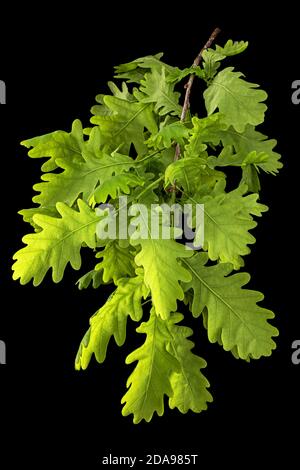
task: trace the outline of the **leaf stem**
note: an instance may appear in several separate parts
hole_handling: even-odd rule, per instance
[[[188,110],[190,106],[190,99],[191,91],[195,76],[195,74],[191,74],[187,83],[185,86],[186,89],[184,102],[181,114],[180,120],[182,123],[185,119]],[[202,57],[203,52],[212,45],[221,30],[217,26],[214,30],[208,40],[202,48],[196,57],[191,67],[197,67],[201,63]],[[174,157],[174,161],[178,160],[180,156],[180,145],[181,144],[177,143]]]

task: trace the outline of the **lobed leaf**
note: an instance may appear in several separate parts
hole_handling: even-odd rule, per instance
[[[192,280],[184,285],[186,290],[192,289],[194,293],[192,308],[193,316],[198,316],[207,308],[207,326],[208,338],[212,343],[220,341],[226,351],[234,350],[239,357],[246,360],[250,358],[256,359],[262,356],[269,356],[276,345],[272,338],[278,335],[278,330],[269,324],[268,320],[274,317],[274,313],[256,304],[263,299],[263,295],[259,292],[243,289],[244,285],[248,283],[250,276],[245,273],[240,273],[229,276],[232,270],[232,265],[223,262],[213,266],[205,266],[209,256],[204,253],[199,253],[188,260],[184,260],[184,265],[188,267],[192,276]]]
[[[83,244],[91,248],[96,248],[96,228],[99,218],[82,200],[78,200],[78,205],[79,211],[74,210],[63,203],[57,203],[56,208],[61,218],[56,218],[41,214],[37,214],[33,216],[33,222],[43,229],[37,233],[25,235],[22,241],[27,245],[14,254],[13,260],[16,260],[12,268],[14,272],[13,279],[20,279],[20,284],[26,284],[32,279],[35,286],[39,285],[42,281],[49,269],[52,268],[52,278],[55,283],[60,282],[63,276],[67,264],[70,263],[74,270],[78,270],[81,265],[81,261],[80,250]]]
[[[250,252],[248,245],[255,243],[255,238],[248,232],[258,224],[253,220],[252,215],[260,216],[268,207],[257,202],[258,194],[244,195],[248,188],[244,185],[235,190],[227,193],[221,191],[215,195],[209,195],[201,197],[194,196],[191,200],[194,203],[204,204],[204,243],[203,247],[208,253],[209,258],[213,261],[218,260],[223,263],[231,263],[236,270],[245,265],[242,257]],[[203,227],[198,225],[194,218],[193,227],[196,227],[195,242],[197,244]]]
[[[139,321],[142,317],[142,312],[141,299],[147,297],[148,291],[143,282],[143,278],[139,275],[132,278],[126,278],[120,279],[116,282],[117,288],[104,305],[90,318],[90,327],[84,337],[79,347],[75,362],[75,370],[86,369],[94,353],[96,360],[100,363],[104,362],[109,342],[112,336],[114,337],[117,345],[121,346],[125,343],[127,318],[129,315],[133,321]]]
[[[51,157],[42,166],[42,170],[46,172],[48,171],[52,171],[59,166],[55,160],[80,162],[82,160],[81,155],[81,151],[84,144],[83,134],[81,122],[78,119],[73,122],[71,132],[59,131],[52,132],[47,134],[22,141],[21,145],[32,149],[28,151],[28,156],[32,158],[38,158]]]
[[[140,325],[136,332],[147,334],[145,343],[126,358],[126,363],[130,364],[138,360],[138,362],[134,370],[128,379],[127,386],[129,389],[122,399],[121,403],[125,403],[122,412],[123,416],[134,415],[133,420],[135,424],[144,419],[149,422],[152,418],[154,412],[157,412],[158,416],[162,416],[164,409],[164,395],[172,396],[172,388],[170,379],[173,372],[180,372],[180,365],[175,357],[167,351],[166,344],[172,339],[168,327],[168,323],[164,321],[152,310],[149,321]]]
[[[204,93],[205,104],[209,116],[217,109],[223,114],[223,121],[228,126],[233,126],[237,132],[243,132],[248,124],[255,126],[262,123],[264,119],[264,114],[267,108],[262,102],[266,100],[267,94],[262,90],[258,90],[258,85],[246,81],[240,78],[243,74],[239,72],[233,72],[233,67],[228,67],[217,74],[209,86]]]

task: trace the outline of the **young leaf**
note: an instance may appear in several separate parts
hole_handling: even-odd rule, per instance
[[[179,281],[186,281],[191,277],[186,269],[180,264],[180,260],[192,256],[192,252],[182,245],[171,239],[153,239],[150,237],[147,239],[131,239],[132,246],[141,245],[141,249],[135,258],[136,265],[144,267],[144,283],[151,289],[152,301],[158,315],[165,319],[169,317],[170,313],[175,311],[177,307],[177,300],[182,300],[184,296],[183,291],[180,285]]]
[[[32,279],[35,286],[39,285],[42,281],[48,270],[52,267],[52,278],[54,282],[58,282],[62,279],[66,265],[70,262],[73,269],[78,270],[81,265],[80,249],[84,243],[90,248],[96,248],[96,228],[99,218],[83,201],[77,200],[79,211],[72,209],[63,203],[57,203],[56,208],[61,217],[56,218],[40,214],[33,215],[33,222],[43,229],[39,233],[25,235],[22,240],[27,246],[18,251],[12,258],[16,260],[12,268],[14,272],[13,279],[20,279],[21,284],[26,284]]]
[[[134,96],[130,93],[128,88],[125,82],[122,82],[122,87],[120,90],[114,82],[110,81],[107,84],[113,95],[123,100],[130,101],[135,101],[135,100]],[[96,100],[97,102],[97,98],[96,96]]]
[[[106,202],[109,197],[115,199],[121,195],[128,194],[130,193],[132,187],[143,186],[144,184],[144,180],[133,173],[127,173],[125,174],[120,174],[114,175],[105,181],[97,187],[92,195],[93,200],[97,203],[102,203]]]
[[[79,290],[86,289],[92,284],[92,288],[97,289],[101,284],[105,284],[104,283],[102,275],[102,271],[99,271],[95,269],[93,269],[78,279],[77,283],[78,285]]]
[[[144,419],[149,422],[155,410],[159,416],[163,414],[164,405],[163,400],[165,393],[169,398],[170,409],[177,407],[183,414],[190,410],[198,413],[207,408],[207,403],[213,400],[207,389],[210,385],[200,370],[206,366],[205,361],[192,353],[193,343],[186,338],[192,334],[192,329],[177,325],[184,316],[180,314],[174,314],[167,320],[163,320],[156,315],[153,308],[149,321],[141,325],[136,331],[148,334],[144,345],[129,355],[126,360],[127,365],[138,360],[138,364],[129,378],[127,384],[130,388],[122,400],[125,405],[122,412],[124,416],[133,413],[135,424]],[[157,373],[161,371],[162,377]]]
[[[127,276],[132,277],[134,274],[134,258],[132,254],[128,248],[121,247],[117,240],[110,240],[104,249],[96,254],[96,258],[102,258],[102,261],[97,264],[95,268],[96,271],[103,271],[102,277],[104,282],[106,283],[112,280],[115,284],[121,278]]]
[[[223,115],[223,121],[228,126],[233,126],[237,132],[243,132],[247,124],[257,125],[263,122],[264,118],[264,114],[267,108],[262,102],[266,100],[267,94],[262,90],[257,89],[258,85],[247,82],[239,77],[244,75],[239,72],[233,72],[233,67],[228,67],[218,73],[208,88],[204,92],[205,105],[209,116],[218,108]]]
[[[141,299],[147,297],[148,291],[143,282],[143,278],[140,275],[132,278],[126,278],[120,279],[116,282],[117,288],[107,301],[104,306],[97,311],[90,319],[90,327],[83,339],[79,347],[75,362],[75,367],[78,371],[80,368],[86,369],[90,361],[93,354],[95,354],[96,360],[100,363],[104,362],[106,357],[107,347],[111,337],[114,336],[117,345],[121,346],[125,343],[127,317],[130,316],[132,320],[139,321],[142,317],[142,312]]]
[[[199,67],[201,66],[191,66],[193,67],[186,68],[182,70],[178,68],[175,68],[168,74],[167,81],[171,83],[177,83],[192,74],[194,74],[198,77],[201,78],[205,78],[205,72]]]
[[[169,165],[166,170],[165,175],[165,181],[166,185],[176,183],[176,185],[181,187],[189,194],[194,194],[200,186],[206,185],[212,187],[214,187],[217,181],[225,177],[224,173],[212,169],[207,166],[207,160],[196,157],[192,157],[179,160]]]
[[[168,343],[172,339],[168,327],[168,322],[161,319],[152,308],[151,315],[149,321],[140,325],[136,332],[143,333],[147,335],[145,343],[127,357],[126,362],[128,364],[139,361],[127,382],[127,386],[129,389],[122,399],[124,406],[122,412],[123,416],[134,415],[133,422],[138,424],[143,418],[149,423],[155,411],[160,417],[164,411],[164,395],[172,396],[172,388],[170,380],[171,376],[174,372],[180,372],[180,364],[174,356],[168,352],[166,347]]]
[[[127,80],[128,83],[136,83],[140,84],[146,73],[153,70],[160,70],[164,67],[167,71],[168,75],[174,68],[160,60],[164,53],[158,53],[158,54],[146,56],[146,57],[139,58],[131,62],[119,65],[115,67],[115,71],[117,74],[114,78],[119,78]]]
[[[155,111],[160,115],[170,114],[171,115],[180,116],[181,112],[181,107],[178,103],[180,94],[178,92],[174,92],[174,85],[166,81],[166,73],[165,68],[162,68],[160,72],[155,68],[151,73],[147,73],[141,83],[140,91],[146,95],[146,98],[139,94],[142,103],[155,103]]]
[[[52,171],[58,167],[56,160],[58,159],[66,161],[75,161],[79,162],[82,160],[81,155],[81,151],[84,144],[82,126],[80,120],[75,120],[72,125],[72,129],[70,133],[63,131],[56,131],[48,134],[22,141],[21,144],[28,148],[34,147],[27,153],[29,157],[34,158],[51,157],[42,166],[42,170],[46,172],[48,171]]]
[[[259,192],[261,188],[257,170],[254,165],[247,165],[243,168],[242,173],[241,185],[242,184],[246,184],[250,192],[258,193]]]
[[[223,263],[231,262],[235,269],[238,269],[244,265],[242,257],[250,252],[248,245],[255,243],[255,238],[248,232],[258,224],[253,220],[252,214],[260,216],[262,212],[266,211],[267,207],[257,202],[258,194],[243,196],[248,188],[244,185],[234,191],[227,193],[222,192],[214,196],[206,196],[198,198],[195,196],[190,200],[195,203],[200,203],[204,204],[204,250],[207,250],[209,258],[214,261],[219,260]],[[203,230],[203,226],[199,226],[196,231],[195,241],[196,245],[199,238],[198,232]]]
[[[207,322],[208,337],[211,342],[221,341],[225,350],[229,351],[235,348],[239,357],[243,359],[251,358],[256,359],[262,356],[269,356],[275,347],[272,337],[278,336],[278,330],[266,321],[274,317],[274,313],[256,304],[264,298],[261,293],[241,288],[248,283],[250,276],[245,273],[240,273],[229,276],[232,270],[231,264],[222,263],[209,267],[205,266],[208,256],[204,253],[198,253],[188,260],[184,260],[184,265],[188,267],[193,279],[185,285],[186,290],[193,289],[194,295],[192,306],[192,311],[194,316],[198,317],[206,306],[208,315]]]
[[[96,154],[86,150],[83,153],[83,163],[68,162],[61,160],[57,161],[59,165],[64,171],[60,173],[45,173],[42,177],[43,182],[37,184],[32,188],[41,193],[33,198],[34,202],[43,206],[55,206],[56,202],[62,201],[71,206],[81,194],[87,203],[94,192],[97,185],[100,185],[96,197],[97,202],[105,202],[109,194],[115,196],[119,189],[120,178],[115,184],[114,178],[134,167],[134,161],[128,156],[115,153],[110,154],[99,150]],[[137,177],[132,181],[131,175],[126,182],[126,177],[122,179],[120,191],[124,190],[127,191],[132,184],[142,184]],[[107,186],[108,183],[111,187]]]
[[[36,208],[24,209],[21,210],[17,213],[19,214],[23,217],[23,221],[28,223],[34,228],[35,232],[37,232],[41,231],[41,227],[40,227],[34,222],[33,217],[34,215],[39,214],[55,217],[59,215],[55,207],[34,207]]]
[[[221,65],[220,62],[227,57],[223,54],[211,49],[208,49],[204,50],[202,55],[203,59],[203,70],[205,75],[205,79],[208,84],[209,84],[211,80],[216,74]]]
[[[189,131],[184,125],[181,121],[176,121],[169,124],[162,125],[158,133],[150,137],[147,141],[148,147],[154,147],[158,149],[170,148],[175,142],[184,145],[185,141],[189,138]]]
[[[275,346],[273,339],[279,332],[267,322],[274,314],[259,306],[263,294],[243,288],[250,278],[246,273],[230,274],[244,265],[243,257],[256,239],[248,232],[257,225],[253,217],[260,217],[267,207],[258,203],[259,171],[276,174],[281,167],[280,156],[274,149],[277,142],[256,131],[255,126],[263,122],[266,106],[264,102],[267,96],[257,85],[245,81],[242,74],[229,67],[221,69],[222,61],[244,51],[248,43],[228,41],[223,47],[212,47],[220,29],[216,28],[195,59],[192,66],[181,70],[161,61],[162,54],[143,57],[115,68],[117,76],[136,86],[108,82],[108,94],[98,94],[92,110],[92,126],[83,130],[80,121],[74,120],[71,132],[58,131],[24,141],[31,157],[48,159],[42,166],[42,181],[33,187],[39,192],[32,200],[39,205],[19,212],[34,227],[35,233],[24,237],[25,246],[14,255],[13,277],[24,284],[32,280],[37,286],[51,268],[54,282],[61,281],[68,262],[76,270],[81,266],[81,247],[92,249],[99,262],[77,282],[79,289],[115,284],[116,290],[90,320],[90,326],[80,345],[75,366],[77,370],[86,368],[94,354],[99,363],[104,362],[111,337],[120,346],[125,342],[127,318],[139,322],[142,318],[144,304],[153,303],[149,320],[136,330],[146,334],[145,344],[128,356],[126,363],[138,361],[127,383],[128,389],[123,399],[123,416],[133,414],[134,423],[151,419],[154,413],[163,415],[165,395],[170,407],[185,413],[189,410],[197,413],[205,409],[212,398],[208,390],[209,385],[202,372],[206,362],[192,352],[191,329],[179,324],[183,316],[177,313],[178,300],[182,300],[195,317],[201,316],[210,341],[219,343],[235,357],[247,360],[270,355]],[[208,116],[193,115],[194,110],[201,113],[201,101],[197,109],[190,105],[191,87],[199,83],[196,77],[207,84],[203,96]],[[226,180],[235,187],[236,168],[231,173],[230,167],[240,167],[241,181],[234,191],[226,189]]]
[[[204,77],[208,83],[213,77],[214,77],[221,64],[220,63],[225,57],[236,55],[244,51],[248,47],[248,42],[241,41],[239,42],[233,42],[232,40],[228,40],[224,47],[216,45],[215,50],[209,48],[203,51],[202,55],[204,63],[203,67]]]
[[[281,156],[273,150],[277,143],[275,139],[267,140],[267,137],[261,133],[255,130],[253,126],[247,125],[243,133],[238,133],[235,129],[231,127],[221,134],[221,139],[224,145],[233,145],[239,158],[244,158],[244,162],[247,157],[251,152],[256,151],[258,155],[262,153],[267,156],[262,162],[255,162],[255,166],[261,169],[267,173],[276,174],[282,168],[282,164],[279,160]]]
[[[188,143],[185,147],[185,157],[192,158],[202,156],[206,156],[207,143],[211,143],[213,145],[218,145],[220,142],[220,133],[222,129],[227,128],[221,120],[221,113],[216,113],[204,118],[193,117],[192,120],[193,127],[190,130],[190,138]]]
[[[194,333],[190,328],[176,325],[184,316],[180,314],[175,314],[169,322],[168,327],[172,340],[167,344],[167,349],[177,360],[180,365],[180,371],[172,373],[171,380],[171,385],[173,393],[169,400],[169,405],[171,409],[177,407],[181,413],[185,413],[190,410],[197,413],[207,409],[207,403],[212,401],[212,396],[208,391],[209,383],[200,370],[206,367],[206,362],[200,357],[190,351],[194,347],[194,343],[187,338]]]
[[[222,47],[218,45],[215,46],[216,52],[223,55],[227,57],[236,55],[241,53],[245,51],[245,50],[248,46],[248,42],[246,41],[235,41],[233,42],[230,38],[223,47]]]
[[[153,106],[151,103],[131,102],[112,96],[105,96],[103,99],[104,103],[113,113],[107,116],[100,115],[96,115],[91,118],[91,122],[99,126],[101,130],[101,139],[102,145],[106,145],[112,150],[120,146],[123,154],[129,154],[131,144],[133,144],[138,154],[143,155],[147,152],[147,148],[144,142],[144,137],[143,133],[145,128],[152,133],[157,133],[157,126],[153,111]]]

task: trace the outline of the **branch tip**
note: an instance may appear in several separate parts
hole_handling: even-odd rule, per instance
[[[195,74],[191,74],[188,81],[184,87],[186,91],[185,93],[185,97],[183,106],[180,119],[181,123],[185,120],[187,112],[190,106],[190,99],[191,89],[195,78]],[[201,63],[203,51],[210,48],[213,43],[221,31],[217,26],[213,31],[209,38],[196,57],[191,67],[197,67]],[[177,161],[180,157],[180,145],[181,144],[177,143],[174,157],[174,161]],[[175,192],[175,182],[172,187]]]

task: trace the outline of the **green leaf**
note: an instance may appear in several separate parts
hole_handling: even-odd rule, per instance
[[[246,184],[249,192],[259,193],[260,189],[260,184],[258,174],[258,170],[260,166],[269,159],[269,155],[263,152],[258,153],[254,150],[244,157],[242,154],[237,154],[233,153],[232,146],[225,146],[217,158],[215,157],[208,157],[208,165],[212,168],[228,166],[240,166],[242,169],[242,176],[240,184],[241,186]]]
[[[208,83],[215,75],[220,66],[220,62],[227,57],[235,55],[240,53],[244,51],[248,46],[248,42],[241,41],[239,42],[233,42],[232,40],[228,40],[224,47],[216,45],[215,50],[211,48],[204,50],[202,54],[204,77]]]
[[[130,157],[114,152],[110,154],[99,150],[96,153],[86,150],[82,153],[84,158],[83,163],[69,162],[58,160],[58,164],[64,171],[60,173],[45,173],[42,177],[43,182],[37,184],[32,188],[41,193],[34,197],[33,201],[44,206],[55,206],[56,203],[62,201],[71,206],[81,194],[87,203],[94,192],[97,185],[99,185],[99,198],[97,195],[98,202],[105,197],[105,201],[109,194],[116,195],[123,188],[126,192],[133,183],[132,179],[129,175],[127,183],[125,178],[120,181],[119,177],[115,183],[114,178],[124,172],[128,171],[135,166],[135,162]],[[133,184],[141,183],[136,177]],[[111,189],[107,186],[111,184]],[[117,188],[120,183],[121,188]]]
[[[147,73],[141,83],[140,91],[146,95],[144,98],[141,94],[134,96],[138,96],[142,103],[155,103],[155,112],[162,116],[169,114],[177,116],[181,116],[181,106],[178,104],[180,93],[174,91],[174,85],[166,81],[166,72],[164,67],[160,70],[154,69],[151,73]]]
[[[211,79],[215,76],[221,64],[219,63],[226,57],[224,54],[216,52],[215,50],[211,49],[207,49],[202,52],[203,65],[203,69],[205,76],[206,82],[209,83]]]
[[[192,334],[191,328],[176,325],[184,316],[180,314],[173,314],[169,320],[163,320],[156,315],[153,308],[149,321],[143,324],[136,330],[140,333],[145,333],[147,337],[144,345],[129,355],[126,360],[127,365],[137,361],[139,362],[127,382],[129,389],[121,401],[125,404],[122,413],[125,417],[130,414],[134,414],[134,423],[138,423],[143,419],[150,421],[155,411],[160,417],[164,410],[164,395],[169,396],[169,404],[171,409],[177,407],[183,414],[190,410],[198,413],[207,408],[207,402],[211,402],[212,398],[206,387],[210,386],[200,370],[207,365],[205,361],[191,352],[194,344],[186,338]]]
[[[122,87],[120,90],[115,83],[110,80],[107,84],[112,94],[119,99],[131,102],[136,102],[136,98],[130,93],[128,88],[125,82],[122,82]],[[98,94],[95,99],[96,99],[97,105],[92,106],[91,111],[92,114],[102,116],[109,116],[113,115],[113,111],[105,104],[104,99],[106,95],[102,94]]]
[[[23,221],[28,223],[34,228],[36,232],[38,232],[42,229],[33,221],[33,216],[37,214],[49,215],[54,217],[59,215],[55,207],[34,207],[36,208],[24,209],[19,211],[18,214],[19,214],[23,217]]]
[[[222,166],[242,166],[243,173],[241,182],[247,184],[249,191],[256,192],[260,192],[260,184],[258,174],[258,170],[262,170],[275,176],[282,167],[282,163],[279,161],[282,156],[273,150],[277,143],[275,139],[267,140],[266,136],[255,130],[253,126],[248,125],[243,133],[238,133],[232,126],[225,130],[220,129],[216,131],[224,147],[218,158],[212,157],[209,159],[211,167]]]
[[[159,198],[156,193],[158,184],[152,181],[154,175],[146,170],[146,166],[141,166],[139,165],[136,169],[136,173],[142,178],[144,179],[145,183],[143,188],[137,186],[133,189],[131,193],[131,197],[132,201],[139,201],[139,203],[145,204],[147,207],[158,202]],[[143,164],[146,165],[150,163],[148,162]],[[151,165],[151,171],[153,166]],[[162,161],[159,162],[162,163]]]
[[[190,277],[186,269],[181,265],[180,261],[185,258],[192,256],[192,251],[188,249],[183,245],[178,243],[172,239],[163,239],[160,232],[156,239],[151,232],[148,232],[149,225],[147,220],[143,219],[143,211],[141,208],[140,216],[130,220],[132,224],[138,224],[138,230],[131,235],[130,243],[134,246],[140,245],[141,249],[135,257],[135,265],[144,267],[144,283],[151,289],[152,301],[158,315],[165,319],[169,317],[170,313],[175,311],[177,307],[177,299],[182,300],[184,296],[183,291],[180,285],[179,281],[187,281]],[[147,238],[140,238],[141,234],[146,234]],[[135,209],[138,209],[138,204]]]
[[[204,242],[203,248],[208,251],[208,256],[212,261],[219,260],[223,263],[231,262],[235,269],[238,269],[244,265],[242,257],[250,252],[248,245],[255,243],[255,238],[248,232],[257,225],[250,214],[260,216],[262,212],[266,211],[267,207],[257,202],[258,194],[243,196],[248,188],[244,185],[235,190],[228,193],[222,193],[212,196],[210,195],[199,198],[195,197],[191,198],[192,202],[204,204]],[[195,241],[197,246],[202,228],[200,225],[196,230]],[[194,219],[193,228],[197,225]]]
[[[167,81],[171,83],[177,83],[184,79],[185,78],[193,74],[200,78],[204,78],[205,74],[203,70],[202,70],[200,66],[190,66],[192,67],[182,69],[182,70],[176,67],[168,74]]]
[[[102,272],[95,269],[93,269],[78,279],[77,283],[79,290],[86,289],[87,289],[91,284],[94,289],[97,289],[101,284],[105,284],[104,283],[102,275]]]
[[[193,127],[190,130],[190,136],[188,144],[185,147],[185,157],[192,158],[202,156],[206,156],[207,142],[217,146],[220,142],[220,133],[222,129],[227,126],[222,123],[220,113],[215,113],[208,117],[199,119],[198,117],[193,117],[192,120]]]
[[[255,130],[253,126],[247,125],[243,133],[239,133],[235,129],[231,127],[222,133],[221,137],[223,145],[233,145],[238,157],[244,161],[251,152],[255,151],[259,154],[264,154],[269,157],[260,162],[252,162],[259,168],[267,173],[276,174],[281,167],[282,169],[282,164],[279,160],[281,155],[273,150],[277,143],[278,142],[274,139],[267,140],[267,136]]]
[[[91,112],[93,115],[100,116],[111,116],[113,115],[113,111],[104,103],[105,94],[98,94],[95,98],[95,99],[98,104],[92,106],[91,108]],[[92,128],[88,128],[84,130],[88,135],[91,132]],[[122,98],[127,101],[129,101],[130,100],[126,97],[127,98]]]
[[[133,414],[134,422],[149,421],[155,413],[163,415],[165,395],[171,409],[176,408],[183,413],[190,411],[198,413],[206,409],[212,398],[208,390],[209,384],[202,372],[207,363],[193,352],[192,330],[180,324],[183,316],[177,313],[178,301],[182,301],[195,317],[201,316],[210,341],[219,343],[236,358],[250,359],[270,355],[275,346],[272,338],[279,332],[267,322],[274,314],[259,306],[263,294],[243,288],[250,278],[246,273],[231,274],[232,270],[240,268],[255,239],[250,232],[256,226],[255,217],[260,217],[267,207],[258,202],[259,172],[276,174],[281,167],[280,156],[275,150],[276,141],[268,138],[255,129],[264,120],[266,93],[244,79],[241,73],[230,67],[221,70],[222,61],[244,51],[248,43],[229,40],[225,45],[202,50],[201,65],[178,69],[162,62],[162,54],[150,55],[115,67],[117,77],[125,80],[118,85],[110,80],[106,93],[98,94],[92,110],[91,126],[83,129],[80,120],[74,120],[71,132],[58,131],[23,141],[31,158],[44,158],[41,181],[34,186],[36,207],[19,211],[25,221],[32,225],[36,232],[23,238],[25,246],[14,255],[13,278],[25,284],[32,280],[34,285],[40,284],[50,269],[54,283],[61,280],[68,263],[76,270],[81,267],[81,247],[92,250],[97,260],[93,268],[76,281],[80,290],[89,287],[105,289],[108,284],[114,284],[116,289],[90,320],[90,326],[80,345],[75,363],[75,369],[86,369],[94,354],[99,363],[104,362],[112,337],[120,347],[125,341],[128,317],[137,322],[142,320],[143,306],[150,307],[150,319],[136,330],[146,334],[145,344],[128,356],[126,363],[137,363],[127,382],[128,389],[123,399],[123,415]],[[186,88],[181,80],[188,81],[188,76],[201,78],[205,88],[202,103],[189,103],[186,119],[181,120]],[[204,103],[208,115],[200,118],[193,113],[194,106],[201,110]],[[227,179],[230,188],[236,187],[237,166],[241,174],[240,182],[234,191],[226,189]],[[193,242],[187,242],[195,235]]]
[[[40,214],[33,215],[33,222],[43,229],[39,233],[25,235],[22,240],[27,246],[18,251],[14,256],[15,262],[12,269],[14,270],[13,279],[20,279],[21,284],[26,284],[32,279],[35,286],[39,285],[42,281],[48,270],[52,267],[52,278],[54,282],[58,282],[62,279],[66,265],[70,262],[73,269],[78,270],[81,265],[80,249],[84,243],[90,248],[96,248],[96,226],[99,221],[99,217],[82,201],[78,199],[78,205],[79,211],[74,210],[63,203],[57,203],[56,208],[62,218],[56,218]]]
[[[127,173],[125,174],[121,174],[115,175],[110,178],[106,180],[96,188],[92,196],[93,200],[97,203],[102,203],[106,202],[109,196],[113,199],[117,198],[123,194],[129,194],[132,187],[143,186],[144,184],[144,180],[133,173]]]
[[[192,275],[192,280],[186,284],[186,290],[193,289],[194,295],[192,310],[194,316],[198,317],[206,306],[207,310],[207,327],[209,341],[213,343],[220,340],[226,352],[234,349],[240,358],[247,359],[251,358],[256,359],[262,356],[269,356],[276,346],[272,338],[278,335],[278,330],[266,321],[274,317],[274,313],[256,304],[263,299],[263,295],[259,292],[241,288],[249,282],[250,276],[245,273],[240,273],[229,276],[232,269],[230,264],[221,263],[210,267],[205,266],[208,256],[204,253],[197,253],[194,257],[184,261],[185,266],[189,268]]]
[[[106,283],[112,280],[116,284],[119,279],[126,276],[132,277],[134,274],[134,258],[131,252],[128,248],[122,248],[117,240],[110,240],[102,251],[99,251],[95,257],[103,260],[97,264],[95,268],[96,271],[103,271],[102,277],[104,282]]]
[[[206,185],[212,188],[218,180],[225,177],[224,173],[211,169],[206,165],[207,161],[204,159],[196,157],[179,159],[168,166],[165,173],[165,185],[174,184],[174,180],[177,186],[181,187],[190,194],[194,194],[200,186]]]
[[[140,83],[143,78],[148,71],[155,70],[160,70],[163,66],[169,73],[174,69],[170,65],[166,64],[160,60],[164,53],[158,53],[158,54],[146,56],[135,60],[131,62],[119,65],[114,68],[116,73],[115,78],[119,78],[127,80],[128,83]]]
[[[149,321],[140,325],[136,332],[143,333],[147,335],[145,343],[127,357],[126,362],[128,364],[138,361],[137,365],[127,381],[127,386],[129,389],[122,399],[122,403],[125,404],[122,410],[123,416],[134,415],[133,422],[136,424],[143,420],[149,422],[156,411],[158,416],[162,416],[164,409],[164,395],[170,396],[173,394],[170,379],[173,372],[180,372],[180,366],[176,358],[167,351],[167,343],[172,339],[168,327],[168,322],[163,320],[156,315],[153,308],[151,314]]]
[[[81,151],[84,144],[82,128],[81,122],[79,120],[75,120],[72,125],[72,129],[70,133],[63,131],[56,131],[48,134],[22,141],[21,144],[28,148],[34,147],[28,152],[29,157],[34,158],[51,157],[42,166],[42,171],[52,171],[58,167],[56,160],[58,159],[66,161],[78,162],[82,160],[81,155]]]
[[[236,55],[241,53],[245,51],[248,46],[248,42],[246,41],[235,41],[233,42],[230,38],[223,47],[222,47],[218,45],[215,46],[216,52],[227,57]]]
[[[227,145],[229,146],[225,146],[217,158],[215,157],[209,157],[208,162],[209,160],[209,166],[213,167],[213,168],[217,167],[232,166],[239,166],[243,168],[247,166],[252,165],[258,166],[268,160],[268,154],[261,152],[253,151],[248,154],[249,155],[243,156],[240,154],[235,154],[232,150],[232,146]]]
[[[181,121],[177,121],[161,126],[161,127],[157,134],[152,135],[146,142],[149,147],[154,147],[158,149],[170,148],[174,143],[178,143],[183,146],[185,142],[189,137],[189,131]]]
[[[131,144],[133,144],[138,154],[143,155],[147,152],[147,148],[144,142],[144,129],[148,129],[152,133],[157,133],[157,126],[153,111],[153,105],[149,103],[131,102],[112,96],[104,96],[103,102],[112,113],[111,115],[95,115],[90,119],[93,124],[99,125],[102,145],[106,145],[112,150],[120,146],[123,153],[128,154],[130,149]]]
[[[105,361],[108,344],[113,335],[117,346],[121,346],[125,343],[127,318],[129,315],[133,321],[139,321],[142,317],[142,311],[141,300],[146,298],[148,294],[148,290],[143,283],[143,279],[140,275],[135,277],[120,279],[116,282],[117,288],[104,305],[90,318],[90,327],[83,339],[79,347],[75,362],[75,370],[86,369],[94,353],[97,362],[101,363]]]
[[[182,300],[184,295],[179,283],[179,281],[186,281],[189,277],[187,270],[178,261],[191,256],[192,252],[187,249],[182,245],[173,240],[153,239],[150,238],[145,240],[139,240],[131,241],[132,244],[141,244],[141,251],[136,255],[135,260],[136,264],[143,267],[145,271],[145,284],[151,289],[152,300],[158,314],[164,319],[168,318],[170,312],[176,311],[177,305],[177,299]]]
[[[257,170],[256,169],[253,165],[247,165],[243,170],[241,184],[246,184],[250,192],[259,192],[261,188]]]
[[[172,373],[171,380],[171,385],[173,393],[169,400],[169,405],[171,409],[178,408],[181,413],[186,413],[190,410],[197,413],[207,409],[207,403],[213,400],[211,395],[208,391],[209,383],[200,370],[206,367],[206,362],[200,357],[190,351],[194,346],[193,342],[186,339],[194,333],[189,327],[180,326],[174,325],[183,318],[183,315],[174,315],[168,326],[169,332],[172,338],[167,345],[167,349],[177,360],[180,365],[180,371]]]
[[[135,101],[135,100],[134,96],[130,93],[127,86],[125,82],[122,82],[121,86],[123,87],[120,90],[114,82],[110,81],[107,84],[110,90],[114,96],[123,100],[131,101]],[[97,101],[97,96],[96,99]]]
[[[204,94],[205,104],[209,116],[218,108],[223,115],[223,121],[229,126],[233,126],[237,132],[243,132],[247,124],[257,125],[263,122],[264,118],[264,114],[267,108],[262,102],[266,100],[267,94],[262,90],[257,89],[258,85],[247,82],[239,77],[244,75],[239,72],[233,72],[233,67],[228,67],[217,74],[209,87],[205,90]]]

